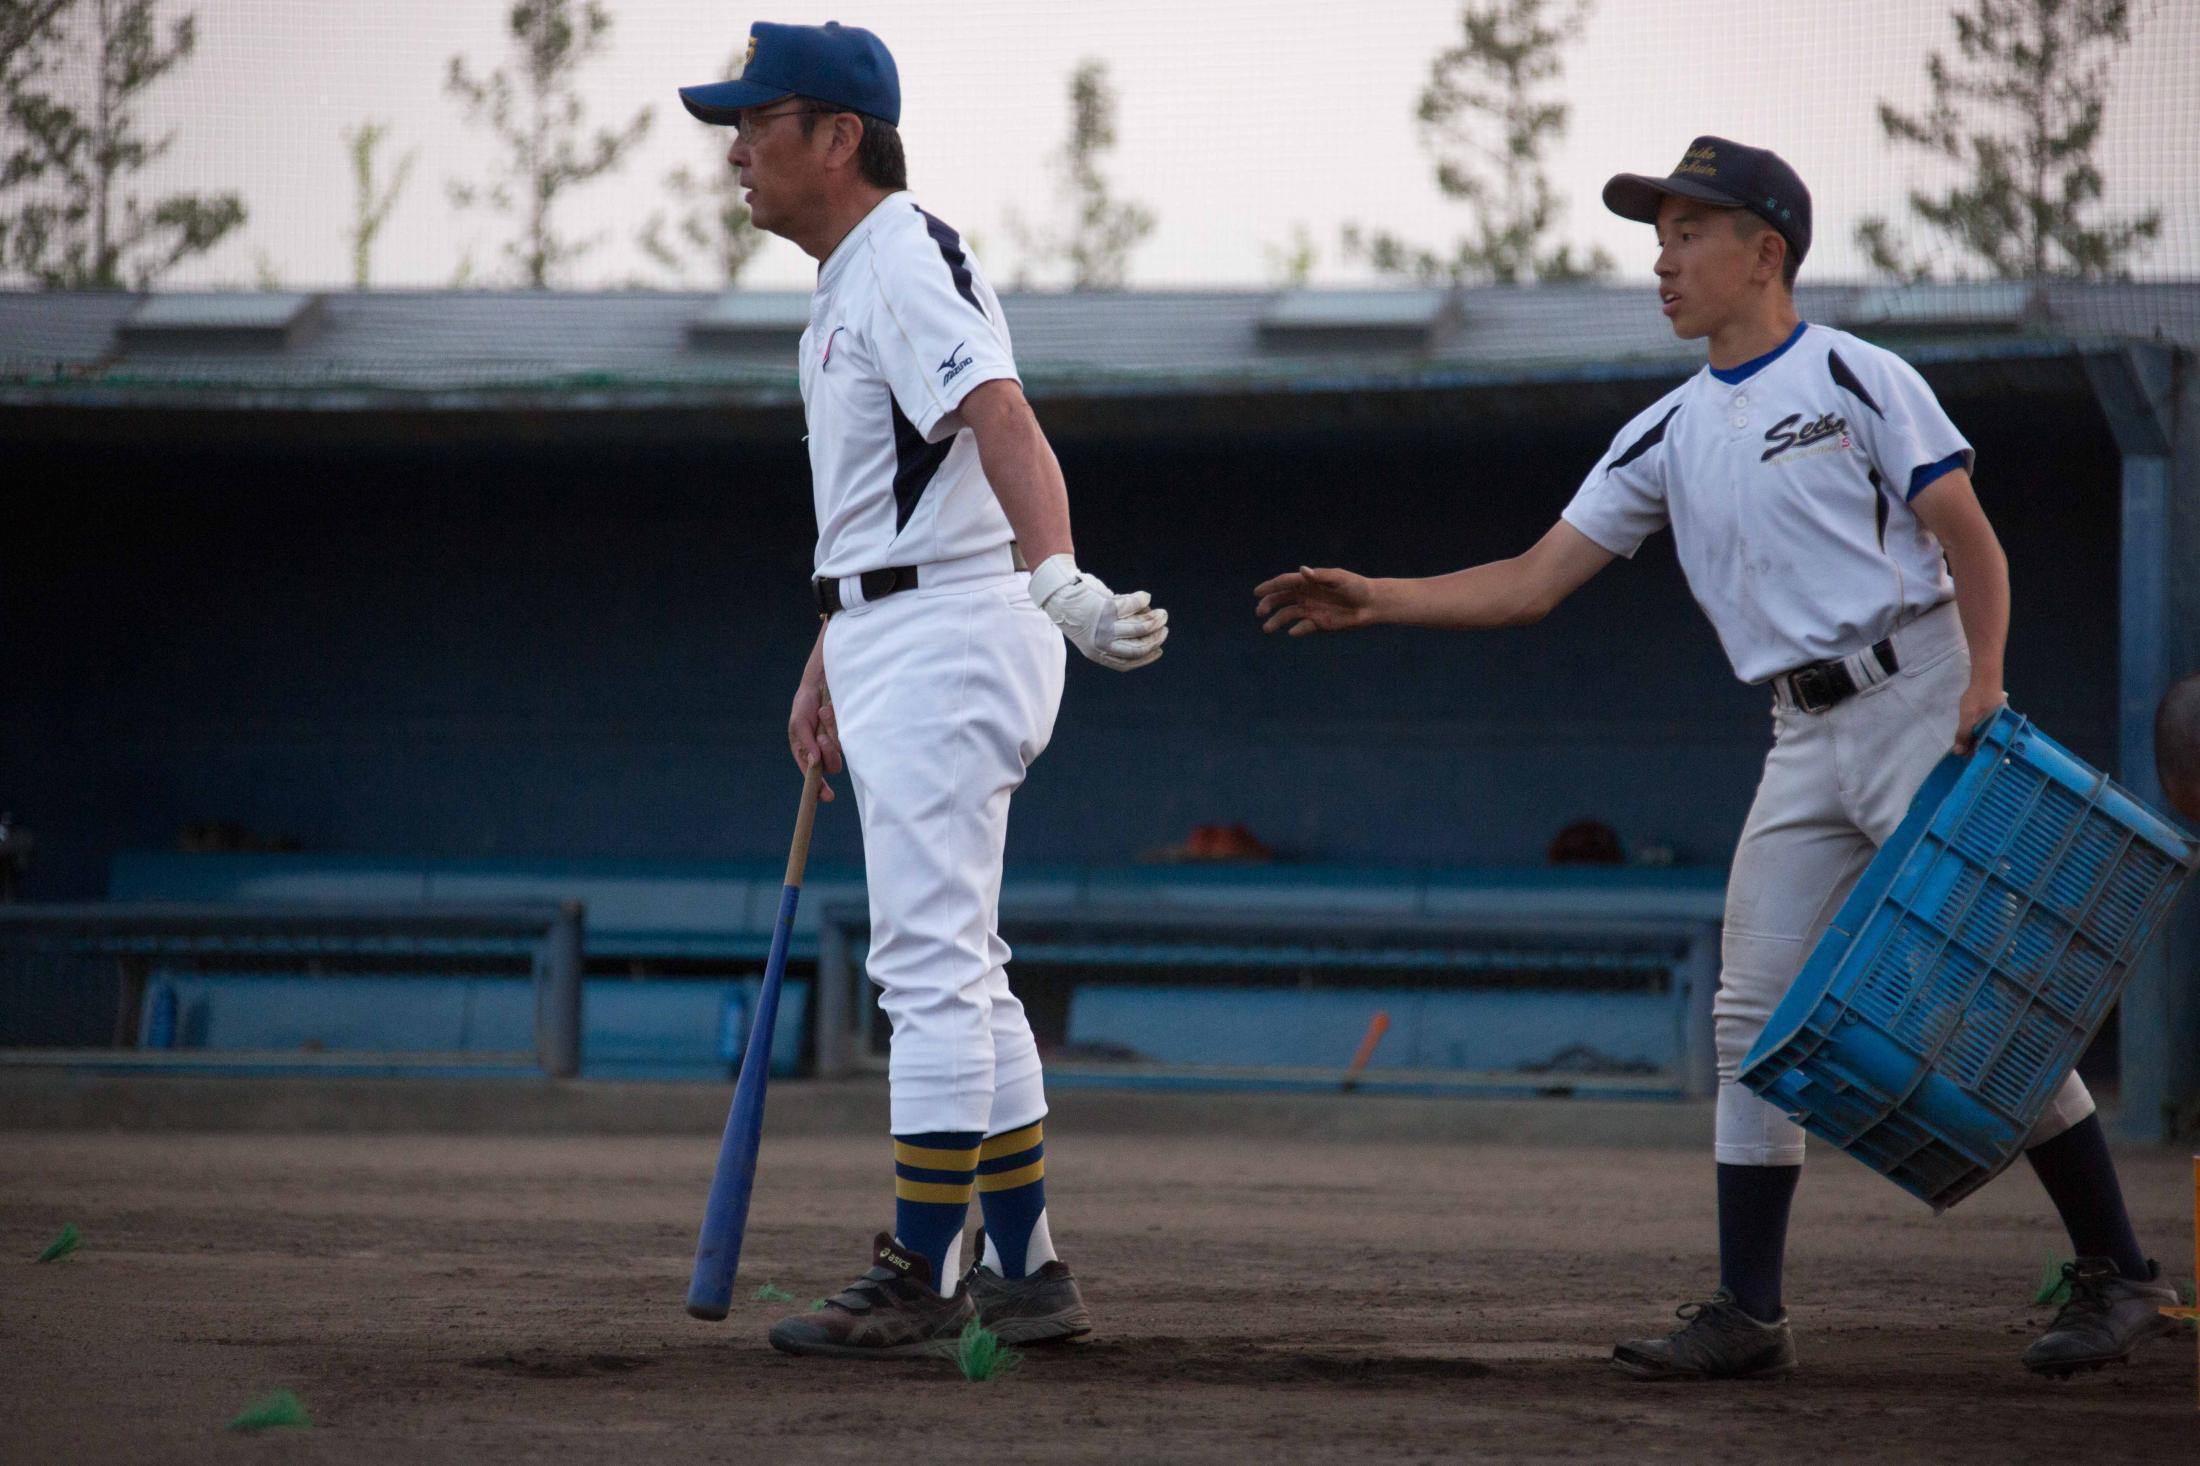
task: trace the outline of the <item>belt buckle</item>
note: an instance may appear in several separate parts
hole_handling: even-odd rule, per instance
[[[1824,711],[1837,701],[1830,676],[1822,665],[1813,665],[1798,670],[1789,676],[1790,689],[1799,709],[1804,712],[1813,714]]]

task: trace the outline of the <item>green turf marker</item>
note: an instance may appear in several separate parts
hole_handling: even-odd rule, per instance
[[[271,1429],[308,1429],[313,1424],[302,1403],[290,1391],[279,1391],[247,1407],[229,1422],[226,1428],[232,1431],[255,1432]]]
[[[1002,1343],[997,1335],[973,1319],[961,1333],[955,1358],[964,1378],[971,1382],[983,1382],[1012,1371],[1022,1359],[1018,1351]]]
[[[793,1296],[774,1285],[767,1283],[757,1288],[753,1296],[755,1301],[764,1302],[793,1302]]]
[[[2062,1270],[2069,1259],[2060,1258],[2050,1253],[2046,1259],[2038,1285],[2031,1301],[2036,1306],[2056,1306],[2068,1301],[2070,1296],[2069,1283]]]
[[[66,1223],[58,1235],[34,1260],[39,1263],[51,1262],[67,1256],[80,1248],[82,1244],[82,1236],[75,1223]]]

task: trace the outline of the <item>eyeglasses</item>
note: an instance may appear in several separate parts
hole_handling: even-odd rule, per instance
[[[814,107],[805,107],[776,112],[756,114],[744,114],[738,121],[735,127],[736,138],[740,141],[752,144],[759,140],[767,124],[772,121],[788,117],[824,115],[837,115],[838,109]]]

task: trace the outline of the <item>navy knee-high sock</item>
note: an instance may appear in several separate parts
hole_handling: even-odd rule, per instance
[[[953,1294],[960,1280],[960,1245],[973,1189],[981,1136],[978,1132],[936,1132],[895,1136],[896,1208],[895,1236],[902,1246],[925,1257],[932,1270],[931,1284],[944,1296]]]
[[[2091,1115],[2063,1133],[2026,1151],[2026,1156],[2067,1228],[2076,1256],[2109,1258],[2125,1278],[2146,1279],[2152,1270],[2137,1241],[2098,1115]]]
[[[1769,1324],[1781,1316],[1784,1248],[1792,1199],[1800,1176],[1801,1166],[1760,1166],[1719,1163],[1717,1175],[1721,1283],[1745,1314]]]
[[[986,1138],[981,1147],[976,1183],[988,1247],[1002,1277],[1017,1281],[1054,1257],[1050,1239],[1044,1239],[1034,1255],[1033,1239],[1045,1213],[1043,1122],[1038,1122]]]

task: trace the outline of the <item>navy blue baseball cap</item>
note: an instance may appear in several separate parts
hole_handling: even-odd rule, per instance
[[[875,117],[898,127],[901,101],[897,67],[884,44],[870,31],[833,22],[818,26],[753,22],[743,63],[734,80],[679,89],[686,110],[707,124],[734,125],[739,111],[798,95]]]
[[[1798,264],[1808,252],[1812,231],[1810,194],[1795,170],[1775,153],[1713,136],[1696,137],[1672,173],[1662,179],[1627,173],[1615,175],[1605,186],[1601,197],[1608,209],[1622,217],[1654,224],[1663,198],[1669,195],[1697,199],[1723,207],[1738,207],[1756,214],[1785,238]]]

